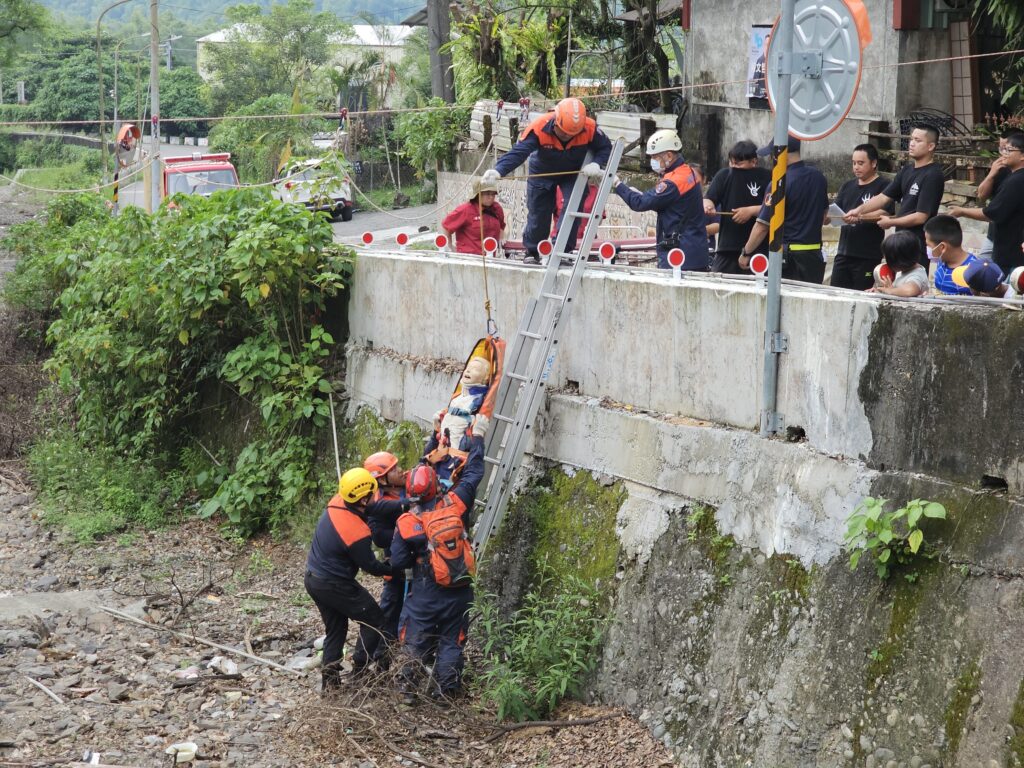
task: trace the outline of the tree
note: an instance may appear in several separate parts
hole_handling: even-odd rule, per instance
[[[33,0],[0,0],[0,67],[8,64],[26,37],[45,28],[48,16],[44,7]]]
[[[290,98],[281,93],[261,98],[231,114],[239,117],[276,114],[290,116],[281,118],[261,119],[225,120],[217,123],[210,131],[209,146],[212,151],[230,151],[242,181],[246,183],[263,183],[272,179],[282,161],[285,148],[309,149],[309,137],[316,127],[317,121],[312,121],[299,114],[292,114],[294,105]]]
[[[209,45],[209,59],[205,64],[210,76],[212,107],[218,115],[249,104],[262,97],[277,94],[291,94],[297,90],[302,93],[307,89],[318,71],[330,63],[333,52],[333,40],[350,29],[329,12],[315,13],[313,0],[288,0],[285,4],[272,6],[266,13],[257,5],[240,5],[229,8],[225,15],[233,25],[225,43]]]

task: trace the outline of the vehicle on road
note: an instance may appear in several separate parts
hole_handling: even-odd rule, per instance
[[[239,188],[240,184],[236,170],[230,161],[231,153],[221,153],[205,154],[197,152],[187,156],[168,157],[163,159],[163,196],[167,197],[179,193],[208,196],[221,189]]]
[[[274,194],[281,201],[301,204],[314,211],[327,211],[334,220],[339,218],[343,221],[350,221],[353,214],[353,203],[351,189],[351,178],[336,173],[336,163],[331,163],[323,157],[292,162],[284,168],[275,181]]]

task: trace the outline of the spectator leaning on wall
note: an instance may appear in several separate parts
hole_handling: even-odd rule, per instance
[[[962,249],[963,234],[959,222],[951,215],[939,214],[928,221],[925,226],[925,234],[928,259],[938,262],[934,277],[935,287],[941,293],[951,295],[971,295],[970,289],[955,283],[952,277],[953,270],[961,266],[967,265],[975,261],[976,257]]]
[[[990,230],[993,242],[992,258],[1006,274],[1024,263],[1024,254],[1021,249],[1021,244],[1024,239],[1024,133],[1014,133],[1006,139],[1002,152],[1005,166],[1011,173],[1001,185],[990,202],[983,208],[953,207],[949,213],[954,216],[993,222],[994,231]]]
[[[919,263],[927,269],[928,263],[925,247],[923,227],[925,223],[938,212],[944,189],[944,176],[941,167],[934,162],[934,155],[938,142],[938,131],[931,125],[919,124],[914,126],[910,136],[908,152],[914,164],[902,167],[884,192],[845,214],[844,221],[849,224],[857,223],[868,214],[877,212],[894,201],[900,203],[895,217],[884,215],[877,219],[878,226],[883,229],[895,228],[914,232],[919,238]]]

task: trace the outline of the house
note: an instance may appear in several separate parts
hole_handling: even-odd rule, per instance
[[[396,89],[395,69],[403,56],[405,42],[415,29],[404,25],[382,25],[356,24],[350,26],[351,33],[335,36],[331,41],[335,48],[332,64],[338,70],[358,63],[369,55],[375,55],[378,59],[377,67],[385,69],[374,79],[386,85],[381,95],[385,106],[389,106],[397,102],[402,96]],[[204,80],[210,80],[210,74],[206,64],[208,60],[207,47],[226,43],[232,35],[246,36],[246,24],[237,24],[197,39],[197,70]],[[351,107],[365,106],[364,97]]]
[[[913,117],[928,117],[946,136],[969,135],[986,114],[1000,111],[1000,92],[993,92],[993,70],[1006,66],[1005,58],[947,59],[972,54],[999,51],[1005,41],[987,19],[972,19],[968,0],[864,0],[874,39],[864,51],[858,94],[846,119],[831,135],[805,147],[805,154],[812,159],[846,165],[852,147],[869,139],[869,134],[906,134]],[[723,162],[727,149],[738,139],[749,138],[762,143],[772,135],[772,115],[765,100],[747,88],[751,70],[778,11],[778,5],[751,3],[746,0],[683,0],[683,20],[691,23],[685,37],[684,76],[690,107],[684,123],[690,142],[711,166]],[[970,141],[944,138],[940,150],[966,149]]]

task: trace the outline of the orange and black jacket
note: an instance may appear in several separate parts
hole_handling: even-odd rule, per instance
[[[404,503],[405,497],[404,489],[381,486],[378,497],[375,501],[368,506],[367,523],[370,529],[373,543],[383,549],[385,553],[389,552],[398,517],[409,508],[410,504]]]
[[[365,518],[348,508],[340,496],[336,496],[331,499],[316,528],[307,560],[307,570],[319,578],[339,580],[354,580],[360,569],[377,576],[392,575],[392,568],[387,564],[377,560],[371,549],[371,532]],[[369,504],[368,514],[383,512],[378,506],[386,504],[402,505],[399,501],[381,500]]]
[[[535,119],[522,132],[516,144],[500,158],[494,169],[502,176],[508,175],[530,157],[529,172],[533,174],[544,173],[577,173],[583,165],[588,150],[593,150],[592,161],[603,168],[607,162],[611,151],[611,142],[590,117],[586,118],[584,130],[564,143],[554,134],[554,116],[550,112]]]
[[[469,452],[466,464],[456,483],[449,492],[421,505],[424,511],[446,506],[457,509],[462,518],[464,527],[468,531],[471,526],[471,516],[478,487],[484,476],[484,438],[475,436],[467,432]],[[419,516],[415,509],[401,515],[398,519],[391,547],[391,563],[397,570],[421,565],[428,556],[427,537]],[[415,567],[414,576],[430,578],[428,569]]]

